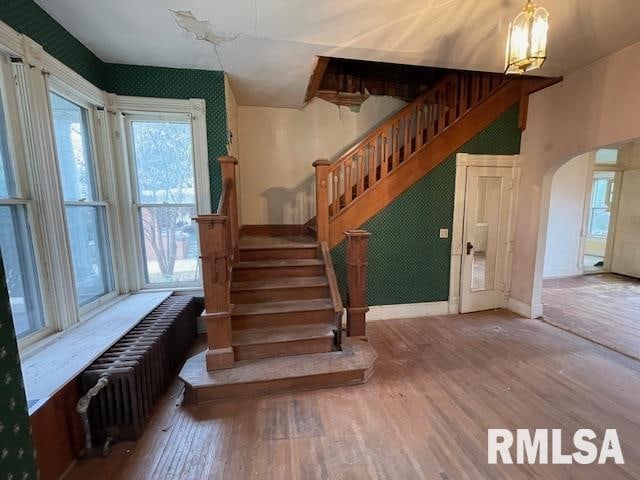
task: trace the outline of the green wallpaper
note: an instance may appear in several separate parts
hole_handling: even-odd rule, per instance
[[[14,328],[10,310],[9,298],[7,290],[1,256],[0,257],[0,381],[3,385],[0,389],[0,474],[3,478],[26,479],[36,479],[36,469],[30,431],[30,425]]]
[[[0,0],[0,20],[4,22],[19,32],[25,34],[38,43],[49,53],[92,83],[103,89],[103,79],[105,64],[86,47],[68,32],[48,14],[32,0]]]
[[[206,102],[207,136],[210,171],[212,209],[216,208],[221,190],[221,181],[219,165],[216,159],[227,153],[226,144],[226,116],[224,74],[222,71],[211,71],[188,69],[179,69],[118,64],[106,64],[105,89],[109,92],[122,95],[185,99],[194,98],[203,98]]]
[[[451,239],[439,239],[439,228],[452,230],[455,187],[456,154],[453,154],[361,227],[372,234],[369,241],[368,304],[375,305],[444,301],[448,300]],[[457,153],[506,155],[520,153],[520,131],[518,127],[518,106],[515,105],[479,134],[459,149]],[[341,242],[332,252],[335,270],[344,296],[346,277],[345,243]]]

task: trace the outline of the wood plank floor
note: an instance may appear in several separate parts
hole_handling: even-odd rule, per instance
[[[543,292],[544,319],[554,325],[589,339],[595,342],[640,360],[640,280],[613,274],[595,274],[576,277],[545,280]]]
[[[538,320],[522,320],[503,310],[473,314],[373,322],[368,325],[370,340],[379,354],[376,372],[365,385],[214,403],[186,408],[181,406],[180,388],[177,384],[161,403],[140,442],[117,444],[109,458],[80,462],[69,472],[68,479],[332,479],[526,479],[530,478],[631,479],[640,477],[640,363]],[[605,428],[617,428],[626,464],[622,465],[487,465],[486,439],[488,428],[564,428],[566,449],[576,428],[593,428],[601,439]]]

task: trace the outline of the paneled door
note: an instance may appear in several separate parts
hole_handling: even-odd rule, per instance
[[[611,266],[611,272],[640,278],[640,170],[625,170],[622,177],[622,184],[617,215],[617,222],[613,247],[613,256]]]
[[[512,167],[471,166],[467,168],[464,208],[464,222],[460,295],[460,313],[500,308],[504,306],[505,296],[505,283],[507,271],[509,224],[512,189]]]

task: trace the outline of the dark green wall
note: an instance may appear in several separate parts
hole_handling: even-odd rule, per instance
[[[68,32],[32,0],[0,0],[0,19],[19,32],[25,34],[43,46],[46,51],[98,87],[109,92],[123,95],[186,99],[191,98],[202,98],[206,101],[208,149],[210,165],[211,198],[212,206],[216,207],[221,189],[221,183],[219,166],[216,160],[219,156],[226,154],[226,116],[224,74],[220,71],[210,71],[191,69],[179,69],[104,63],[87,48]]]
[[[14,326],[12,320],[3,264],[0,254],[0,382],[1,386],[0,391],[0,474],[2,478],[29,479],[36,479],[36,469],[30,431],[30,425]],[[6,449],[6,456],[2,453]]]
[[[112,93],[123,95],[186,99],[193,98],[203,98],[206,102],[207,137],[209,158],[212,206],[216,207],[221,189],[221,181],[219,165],[216,159],[221,156],[226,154],[226,115],[224,73],[220,71],[214,71],[126,65],[122,64],[106,64],[105,90]]]
[[[369,221],[361,227],[372,234],[369,241],[368,304],[375,305],[443,301],[448,301],[451,246],[451,234],[448,239],[439,239],[439,228],[447,228],[452,232],[455,186],[456,154],[453,154]],[[520,153],[520,131],[518,127],[518,108],[516,104],[482,132],[464,145],[457,153],[505,155]],[[345,243],[341,242],[332,252],[336,272],[343,294],[346,281]]]
[[[50,54],[81,75],[96,86],[103,88],[103,80],[105,65],[99,58],[68,32],[32,0],[0,0],[0,19],[18,32],[25,34],[38,43]]]

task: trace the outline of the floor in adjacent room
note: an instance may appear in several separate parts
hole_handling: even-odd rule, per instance
[[[545,280],[543,292],[544,318],[547,322],[593,341],[640,360],[640,280],[613,274],[593,274],[575,277]]]
[[[473,314],[370,322],[368,335],[379,355],[376,372],[364,385],[213,403],[189,407],[181,406],[181,388],[177,382],[160,404],[141,441],[117,444],[108,458],[78,462],[67,477],[71,479],[242,479],[246,478],[267,479],[485,479],[566,478],[597,479],[636,478],[640,469],[640,362],[627,357],[538,320],[522,319],[501,310]],[[487,428],[563,428],[563,451],[573,451],[571,438],[578,428],[593,428],[601,441],[605,428],[617,428],[626,464],[586,465],[487,465]]]

